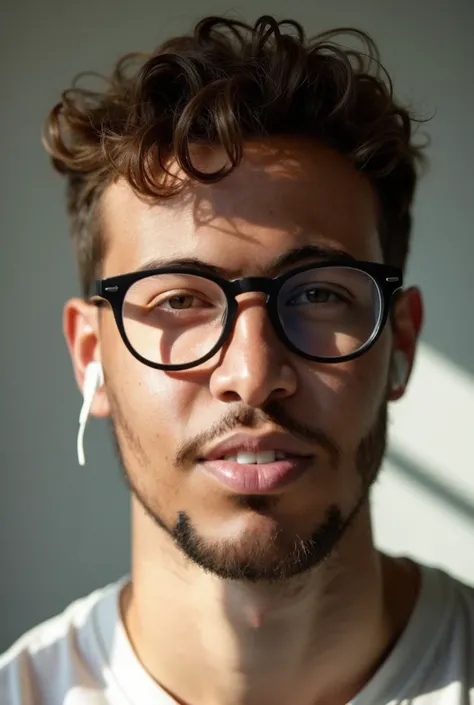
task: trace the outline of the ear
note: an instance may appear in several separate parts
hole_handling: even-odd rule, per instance
[[[101,355],[99,332],[99,313],[97,307],[81,299],[70,299],[64,307],[63,320],[63,330],[72,361],[77,384],[82,394],[86,367],[92,361],[102,362]],[[106,417],[111,413],[105,385],[96,391],[90,414],[99,417]]]
[[[390,389],[388,396],[389,401],[396,401],[404,395],[413,367],[417,346],[423,323],[423,303],[420,290],[416,287],[411,287],[401,292],[396,299],[392,312],[393,344],[394,351],[398,351],[404,355],[406,362],[407,374],[404,384]]]

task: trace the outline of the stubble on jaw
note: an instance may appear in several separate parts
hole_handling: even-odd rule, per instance
[[[189,514],[178,509],[174,525],[168,524],[140,486],[139,478],[134,478],[128,467],[124,457],[132,455],[139,467],[148,472],[154,467],[152,461],[147,455],[136,432],[132,429],[114,394],[109,392],[111,407],[111,423],[113,439],[126,484],[143,509],[153,522],[168,534],[189,561],[199,566],[205,571],[226,580],[240,580],[254,583],[264,581],[271,583],[280,583],[303,574],[318,566],[329,558],[368,501],[370,490],[377,476],[386,448],[387,420],[387,403],[385,399],[381,405],[373,427],[360,443],[354,461],[355,469],[360,479],[360,493],[346,516],[336,504],[329,506],[323,519],[309,537],[291,536],[276,525],[262,541],[249,531],[240,538],[238,543],[230,541],[209,542],[201,537]],[[266,418],[291,433],[297,431],[308,439],[312,430],[296,423],[276,404],[272,404],[264,414]],[[235,501],[242,509],[270,516],[275,497],[249,496],[236,496]],[[332,464],[339,461],[339,450],[337,445],[318,431],[314,435],[316,440],[325,442]],[[192,441],[182,446],[176,457],[182,461],[194,451],[200,444]],[[247,409],[246,416],[247,426],[264,417],[260,411],[253,414]],[[228,428],[232,423],[229,417],[224,425]],[[234,427],[243,419],[234,418]],[[126,449],[122,449],[122,444],[126,444]]]

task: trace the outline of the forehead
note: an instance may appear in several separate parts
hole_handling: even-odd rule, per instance
[[[280,139],[246,145],[243,161],[231,174],[215,184],[188,182],[180,195],[167,200],[145,201],[137,196],[125,181],[119,181],[110,186],[104,194],[101,206],[101,221],[106,243],[103,276],[112,276],[137,269],[154,258],[163,260],[187,257],[195,257],[211,264],[252,274],[289,250],[313,244],[344,250],[357,259],[381,261],[382,257],[377,229],[377,201],[369,181],[356,171],[347,159],[330,149],[312,141]],[[201,147],[193,153],[193,162],[204,171],[213,171],[225,164],[222,150]]]

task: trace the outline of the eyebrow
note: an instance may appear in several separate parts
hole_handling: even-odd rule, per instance
[[[327,246],[311,244],[292,249],[280,255],[263,268],[262,275],[274,275],[284,268],[311,260],[316,260],[331,263],[346,261],[356,262],[356,258],[343,250]],[[182,257],[180,258],[153,258],[142,265],[135,271],[145,272],[163,268],[180,267],[193,269],[228,279],[238,278],[244,275],[243,269],[230,269],[217,266],[195,257]]]

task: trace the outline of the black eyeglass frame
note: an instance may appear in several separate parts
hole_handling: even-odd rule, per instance
[[[168,371],[182,371],[196,367],[213,357],[225,343],[234,325],[238,312],[237,296],[245,293],[260,292],[266,295],[267,312],[276,333],[289,350],[300,356],[313,362],[330,363],[338,363],[355,359],[369,350],[380,336],[387,321],[393,296],[403,285],[403,274],[399,268],[389,265],[371,262],[340,259],[329,262],[308,263],[273,277],[243,277],[231,280],[191,267],[169,267],[133,272],[95,281],[95,296],[91,297],[90,302],[99,305],[106,301],[111,306],[118,329],[124,343],[131,354],[145,365],[157,369]],[[153,362],[140,355],[131,344],[126,333],[123,318],[123,305],[128,289],[139,280],[160,274],[187,274],[201,277],[218,285],[224,293],[227,303],[227,309],[222,331],[218,340],[207,354],[193,362],[173,365]],[[328,357],[314,356],[304,352],[294,345],[285,332],[278,313],[278,297],[280,290],[287,280],[309,269],[342,267],[361,271],[369,275],[375,283],[381,300],[381,314],[372,334],[367,342],[353,353],[338,357]]]

